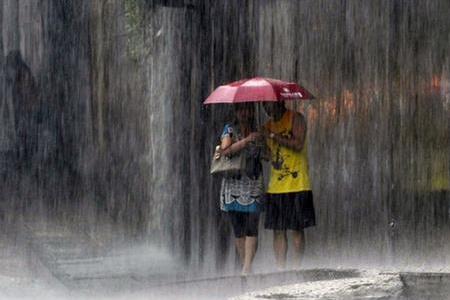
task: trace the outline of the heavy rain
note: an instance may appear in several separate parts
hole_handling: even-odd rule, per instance
[[[450,299],[450,4],[449,0],[0,0],[0,299],[442,299]],[[272,78],[301,85],[314,96],[309,99],[278,101],[296,116],[302,116],[309,163],[310,189],[314,196],[315,225],[304,229],[301,263],[297,264],[296,247],[289,232],[285,265],[279,263],[274,236],[277,230],[267,226],[269,211],[263,201],[261,217],[256,221],[257,245],[251,272],[243,272],[236,233],[227,212],[221,211],[222,176],[210,174],[211,162],[225,125],[234,120],[236,104],[203,104],[218,86],[252,77]],[[261,103],[253,104],[257,131],[272,118]],[[274,165],[262,159],[265,190]],[[272,132],[266,140],[277,138]]]

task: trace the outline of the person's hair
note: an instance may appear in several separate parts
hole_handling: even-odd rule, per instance
[[[255,130],[257,126],[256,125],[255,108],[254,103],[239,103],[234,105],[234,119],[233,123],[236,124],[238,124],[237,113],[238,110],[244,109],[248,109],[252,110],[251,118],[248,122],[250,126],[253,130]]]

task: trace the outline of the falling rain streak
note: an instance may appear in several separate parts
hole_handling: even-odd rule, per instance
[[[109,255],[127,247],[150,245],[160,262],[167,262],[163,280],[176,280],[180,270],[184,277],[233,273],[235,256],[229,224],[219,210],[219,181],[209,175],[210,159],[224,123],[230,116],[230,106],[205,107],[201,104],[216,86],[243,78],[261,76],[297,82],[307,87],[317,98],[291,106],[307,115],[311,175],[318,225],[307,231],[306,267],[348,267],[432,271],[450,271],[450,17],[450,4],[447,0],[345,1],[313,0],[108,0],[104,1],[2,0],[0,4],[0,173],[0,218],[4,228],[4,245],[31,234],[53,242],[56,235],[63,245],[75,240],[90,245],[76,257]],[[270,233],[261,229],[261,245],[254,264],[261,270],[269,270],[273,264]]]

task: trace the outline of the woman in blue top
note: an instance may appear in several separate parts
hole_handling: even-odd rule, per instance
[[[251,265],[257,249],[258,240],[257,242],[260,209],[262,200],[264,194],[262,170],[262,166],[260,161],[261,149],[255,142],[262,136],[256,131],[255,120],[255,113],[253,104],[236,104],[235,109],[236,120],[235,124],[226,124],[221,137],[221,143],[218,155],[232,156],[243,152],[246,158],[246,168],[240,172],[240,174],[229,177],[224,177],[222,181],[220,195],[220,201],[221,209],[228,213],[234,231],[236,248],[242,265],[242,273],[247,274],[251,272]]]

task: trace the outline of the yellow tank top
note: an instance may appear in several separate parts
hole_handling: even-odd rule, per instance
[[[307,150],[307,143],[306,139],[301,152],[295,151],[283,146],[271,139],[267,139],[267,144],[271,153],[271,174],[267,192],[272,194],[296,192],[303,191],[307,191],[311,190],[311,185],[310,183]],[[292,136],[292,123],[294,115],[294,112],[287,110],[281,119],[277,121],[270,121],[264,126],[272,132],[280,134],[284,137],[289,138]]]

